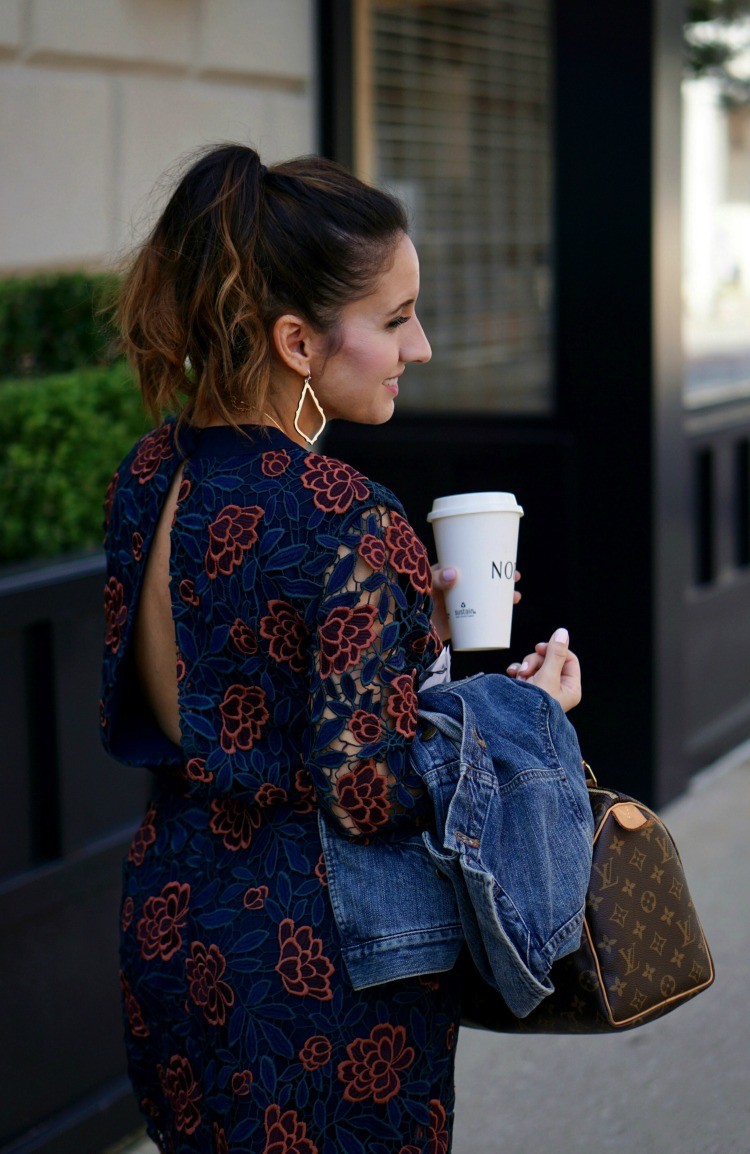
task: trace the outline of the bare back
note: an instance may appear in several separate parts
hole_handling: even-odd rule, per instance
[[[182,472],[180,467],[174,478],[164,504],[147,562],[135,628],[134,645],[135,660],[142,690],[158,724],[167,737],[177,745],[182,744],[179,724],[176,656],[177,650],[169,584],[170,546],[170,533],[176,507]]]

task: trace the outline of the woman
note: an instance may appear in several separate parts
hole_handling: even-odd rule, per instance
[[[256,1151],[271,1154],[444,1154],[450,1147],[459,994],[453,973],[427,975],[354,993],[342,966],[321,853],[317,809],[354,840],[412,831],[429,820],[427,797],[409,766],[408,747],[416,729],[416,685],[443,648],[430,616],[432,576],[425,552],[394,495],[347,466],[310,450],[326,418],[381,424],[391,417],[405,365],[429,360],[431,350],[415,313],[420,271],[401,206],[329,162],[309,157],[265,169],[254,150],[231,144],[206,154],[183,177],[125,280],[120,307],[122,333],[150,411],[180,413],[139,442],[117,470],[107,495],[107,624],[102,721],[105,744],[118,760],[155,770],[155,796],[129,850],[122,908],[122,981],[130,1075],[151,1136],[163,1151]],[[576,670],[564,654],[555,670],[537,654],[513,675],[547,677],[558,686]]]

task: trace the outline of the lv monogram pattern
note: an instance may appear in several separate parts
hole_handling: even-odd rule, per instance
[[[550,977],[556,990],[526,1019],[515,1019],[496,992],[483,985],[475,975],[464,983],[463,1024],[502,1031],[592,1033],[635,1027],[666,1013],[709,986],[714,980],[713,962],[687,886],[679,854],[670,834],[657,815],[625,795],[591,786],[588,794],[595,820],[593,859],[581,948],[554,964]]]

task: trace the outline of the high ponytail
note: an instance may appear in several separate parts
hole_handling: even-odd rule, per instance
[[[359,181],[339,165],[317,157],[301,158],[265,169],[253,148],[226,144],[203,155],[182,177],[152,232],[135,257],[123,284],[118,307],[118,319],[125,349],[137,373],[145,406],[156,419],[165,411],[178,412],[199,426],[217,418],[236,425],[238,412],[263,413],[271,378],[271,331],[276,318],[290,310],[329,337],[329,352],[335,347],[338,320],[345,305],[369,293],[407,226],[404,210],[394,198]]]

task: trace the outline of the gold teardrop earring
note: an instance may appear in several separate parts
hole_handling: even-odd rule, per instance
[[[300,436],[306,441],[308,445],[313,446],[324,430],[326,423],[326,417],[311,385],[311,377],[309,373],[304,382],[299,402],[296,411],[293,424],[295,429]],[[320,415],[322,422],[319,428],[311,438],[300,428],[299,421],[305,398],[308,393],[317,410]]]

